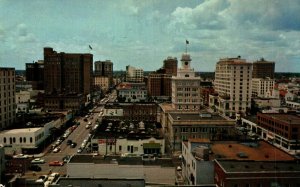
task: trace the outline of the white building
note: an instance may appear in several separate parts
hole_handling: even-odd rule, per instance
[[[2,131],[0,134],[0,144],[4,144],[6,154],[21,153],[22,148],[34,148],[38,147],[39,144],[44,141],[45,138],[44,129],[40,127],[39,128],[35,128],[17,129]]]
[[[7,130],[0,132],[0,144],[2,144],[5,148],[5,153],[8,154],[13,154],[22,153],[24,149],[25,150],[32,149],[36,149],[50,134],[50,128],[54,127],[58,121],[56,120],[57,121],[52,121],[46,124],[42,127],[17,129]]]
[[[206,141],[202,139],[189,139],[189,141],[185,142],[182,143],[182,174],[186,182],[186,184],[191,185],[195,185],[214,184],[214,162],[211,160],[209,160],[209,141]]]
[[[132,154],[137,155],[158,153],[163,154],[165,154],[165,146],[164,139],[156,139],[152,137],[148,139],[144,139],[132,140],[124,138],[122,140],[121,138],[115,139],[108,137],[107,138],[97,139],[92,142],[93,143],[97,143],[98,140],[98,151],[100,155],[125,155]]]
[[[195,73],[193,68],[191,68],[191,59],[189,54],[185,53],[182,55],[181,62],[181,66],[182,67],[177,70],[177,76],[172,76],[171,84],[172,86],[172,107],[177,110],[195,111],[200,110],[201,99],[200,94],[200,86],[201,78],[195,76]]]
[[[14,123],[15,121],[15,69],[13,68],[0,68],[0,130],[4,128],[8,127]]]
[[[252,84],[252,63],[247,63],[245,59],[242,59],[239,57],[235,58],[228,58],[220,59],[216,65],[214,87],[215,85],[215,90],[219,95],[209,95],[209,104],[212,108],[213,105],[219,113],[226,116],[235,116],[236,113],[245,113],[247,108],[250,108],[251,104]]]
[[[126,67],[126,81],[129,82],[143,82],[144,76],[143,69],[139,68],[137,68],[133,67],[129,65],[127,66]]]
[[[135,102],[146,101],[148,93],[147,90],[145,83],[121,83],[117,88],[117,93],[118,97],[123,98],[124,98],[124,102]]]
[[[252,97],[260,97],[269,98],[273,95],[271,95],[274,88],[275,81],[274,79],[266,78],[267,79],[259,78],[255,78],[253,79],[252,80]]]

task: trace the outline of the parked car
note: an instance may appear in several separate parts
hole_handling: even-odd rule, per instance
[[[56,147],[53,151],[53,153],[58,153],[60,151],[60,147]]]
[[[28,169],[32,171],[38,171],[36,172],[41,171],[41,167],[37,165],[33,164],[29,166]]]
[[[51,161],[53,162],[49,162],[49,166],[63,166],[64,164],[64,162],[58,161]]]
[[[40,158],[36,158],[32,160],[31,163],[34,164],[44,164],[45,162],[45,160]]]
[[[62,159],[64,163],[67,163],[71,158],[71,156],[69,155],[65,155],[67,156],[63,157],[63,159]]]
[[[71,148],[75,148],[77,145],[76,141],[75,143],[74,141],[70,146]]]

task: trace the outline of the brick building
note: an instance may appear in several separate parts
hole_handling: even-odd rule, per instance
[[[68,104],[65,103],[66,101],[62,95],[66,95],[70,94],[74,95],[79,94],[83,94],[84,97],[86,97],[85,102],[88,102],[87,96],[90,95],[93,82],[93,73],[92,69],[93,55],[91,54],[82,54],[66,53],[62,52],[58,53],[51,48],[47,47],[44,50],[44,70],[45,102],[45,108],[48,109],[49,100],[56,96],[60,98],[59,108],[52,108],[52,110],[69,110]]]

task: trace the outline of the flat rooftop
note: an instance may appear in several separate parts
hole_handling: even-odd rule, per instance
[[[267,116],[276,120],[284,122],[290,124],[296,124],[300,125],[300,116],[296,114],[290,114],[274,113],[265,113],[262,115]]]
[[[124,156],[126,157],[118,156],[104,156],[100,155],[96,156],[90,155],[85,155],[79,154],[81,155],[74,155],[71,159],[69,163],[85,163],[104,164],[110,164],[127,165],[156,165],[164,167],[174,167],[174,165],[172,161],[172,159],[164,158],[157,158],[154,160],[148,160],[150,159],[143,160],[141,156]]]
[[[232,142],[228,141],[228,142],[223,141],[221,142],[213,142],[211,148],[211,150],[213,154],[210,155],[212,159],[216,158],[217,159],[228,159],[243,160],[266,161],[290,161],[295,160],[295,158],[287,153],[268,143],[264,141],[254,142],[244,142],[246,143]]]
[[[215,114],[211,114],[207,112],[201,113],[177,113],[173,112],[175,113],[170,113],[171,117],[175,120],[188,120],[199,121],[203,121],[208,120],[206,121],[217,120],[215,121],[223,120],[227,121],[228,120],[219,115]],[[233,119],[232,121],[234,121]]]
[[[35,132],[41,129],[41,127],[38,127],[34,128],[27,128],[17,129],[5,130],[1,132],[0,133],[1,134],[17,134],[24,133]]]
[[[226,172],[244,172],[242,173],[249,172],[272,172],[276,173],[276,172],[280,173],[285,172],[291,172],[295,173],[296,172],[300,173],[300,165],[295,162],[291,161],[292,162],[285,162],[279,161],[273,162],[261,161],[257,162],[251,161],[242,161],[222,160],[218,160],[217,162],[219,163]]]

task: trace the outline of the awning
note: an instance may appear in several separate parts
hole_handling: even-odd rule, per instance
[[[158,143],[143,143],[143,148],[146,149],[144,148],[152,149],[150,148],[154,149],[152,148],[160,149],[161,147],[162,146]]]

